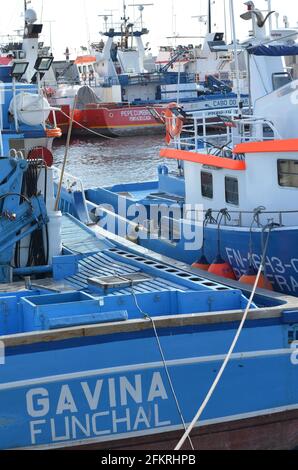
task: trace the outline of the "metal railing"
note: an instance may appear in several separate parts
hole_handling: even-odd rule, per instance
[[[280,227],[293,226],[285,222],[285,217],[293,215],[297,217],[297,227],[298,225],[298,210],[278,211],[267,211],[266,209],[262,210],[249,211],[241,210],[233,210],[235,211],[228,210],[226,214],[223,217],[221,226],[232,227],[248,228],[255,219],[255,226],[261,229],[268,223],[273,222],[277,223]],[[206,213],[210,211],[204,209],[203,211],[190,209],[185,212],[184,217],[186,220],[190,220],[190,215],[192,220],[194,220],[202,222],[205,218]],[[216,225],[222,213],[222,210],[213,210],[212,213],[213,223],[211,220],[208,225]],[[249,223],[244,223],[244,218],[251,221]]]
[[[205,111],[200,111],[186,117],[181,134],[175,141],[176,147],[183,150],[196,151],[201,151],[218,156],[233,156],[225,154],[227,149],[231,152],[235,145],[242,143],[271,140],[279,140],[282,138],[272,122],[266,119],[248,115],[239,116],[239,111],[235,108],[231,109],[217,109]]]
[[[85,188],[84,190],[84,185],[81,179],[73,175],[68,173],[64,173],[63,183],[63,187],[69,192],[71,192],[75,189],[76,191],[80,191],[84,194]],[[53,180],[54,178],[54,183],[57,184],[60,182],[61,174],[62,173],[60,169],[56,167],[53,167],[54,173]]]

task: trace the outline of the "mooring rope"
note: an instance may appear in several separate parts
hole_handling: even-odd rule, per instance
[[[85,126],[79,122],[73,119],[73,123],[74,123],[80,127],[93,134],[99,137],[101,137],[109,140],[113,140],[116,138],[114,137],[109,137],[111,136],[104,135],[93,130]],[[61,109],[59,112],[69,119],[71,119],[71,117]]]
[[[266,261],[266,255],[269,244],[270,235],[272,230],[275,228],[274,224],[270,224],[264,229],[269,229],[268,235],[262,256],[262,259],[251,295],[241,322],[231,346],[227,355],[216,378],[213,383],[207,395],[197,413],[186,431],[179,442],[175,449],[177,451],[181,449],[185,442],[190,436],[191,433],[199,421],[202,415],[210,401],[224,373],[234,351],[239,339],[245,324],[253,302],[261,275]]]
[[[186,433],[187,429],[186,422],[184,418],[180,404],[177,396],[175,390],[171,377],[167,364],[165,356],[160,340],[155,323],[153,318],[141,309],[136,294],[134,290],[133,285],[131,285],[131,290],[134,301],[137,308],[141,314],[146,319],[150,321],[152,325],[154,333],[158,346],[158,347],[162,360],[167,377],[171,390],[177,409],[179,415],[184,428]],[[194,446],[192,442],[191,437],[188,435],[185,440],[188,439],[192,450],[194,450]]]

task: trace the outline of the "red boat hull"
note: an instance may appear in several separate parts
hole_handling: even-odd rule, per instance
[[[259,416],[236,421],[210,425],[195,429],[191,436],[193,444],[196,450],[294,450],[298,445],[298,410],[283,412]],[[137,437],[124,440],[119,440],[97,443],[75,447],[72,449],[85,450],[141,450],[154,451],[158,450],[169,451],[173,451],[182,436],[183,430],[162,434],[154,434],[150,436]],[[188,440],[182,450],[191,450]]]
[[[150,133],[160,133],[164,132],[164,124],[154,117],[148,106],[115,106],[89,105],[86,109],[80,110],[75,110],[74,116],[73,133],[77,135],[93,135],[89,130],[104,136],[144,135]],[[64,134],[67,132],[69,124],[69,118],[71,111],[69,106],[62,106],[63,113],[59,112],[56,113],[57,124],[62,130]],[[165,108],[159,107],[154,107],[154,109],[158,114]]]

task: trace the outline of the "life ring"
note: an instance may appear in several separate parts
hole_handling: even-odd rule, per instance
[[[62,135],[62,130],[60,128],[56,127],[57,128],[50,128],[46,129],[46,136],[49,138],[60,138]]]
[[[183,128],[184,120],[183,118],[175,115],[172,111],[172,109],[177,108],[177,104],[175,103],[170,103],[164,113],[166,128],[166,144],[170,144],[172,140],[176,137],[180,136],[181,133]]]

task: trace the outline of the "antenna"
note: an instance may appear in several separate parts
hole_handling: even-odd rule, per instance
[[[227,15],[226,0],[223,0],[224,14],[224,21],[225,35],[225,39],[226,43],[228,43],[228,39],[227,35],[228,37],[227,28]]]
[[[236,32],[236,26],[235,15],[234,4],[234,0],[229,0],[230,9],[230,13],[232,32],[232,37],[234,49],[235,59],[236,76],[237,88],[237,97],[239,116],[241,113],[241,96],[240,87],[239,68],[238,47],[237,37]]]
[[[276,28],[279,29],[279,18],[280,14],[277,12],[275,13],[276,21]]]
[[[117,9],[105,9],[104,11],[108,12],[108,16],[112,17],[111,18],[111,26],[113,29],[114,25],[114,12],[119,12],[119,10]]]
[[[283,16],[283,20],[284,26],[285,28],[289,28],[290,26],[288,16]]]
[[[145,7],[151,6],[155,6],[154,5],[153,3],[144,3],[136,4],[135,3],[127,5],[134,8],[138,8],[139,12],[140,12],[140,16],[141,28],[143,28],[143,13],[145,9]]]
[[[126,25],[126,24],[130,18],[128,17],[126,17],[126,13],[127,7],[126,2],[127,1],[123,0],[123,18],[120,18],[124,21],[125,25]]]
[[[272,0],[266,0],[266,1],[268,4],[268,12],[271,12],[272,10]],[[272,30],[272,15],[270,15],[269,20],[269,27],[271,33]]]
[[[98,15],[98,17],[102,17],[104,21],[105,29],[106,32],[108,32],[108,21],[110,17],[113,18],[113,15],[111,14],[100,14],[102,15]]]
[[[55,20],[48,20],[44,22],[49,24],[49,27],[50,45],[50,49],[52,53],[53,52],[53,48],[52,33],[52,27],[53,23],[57,23],[56,22]]]
[[[205,23],[203,24],[207,25],[207,15],[198,15],[196,16],[192,16],[191,18],[195,19],[199,19],[197,20],[201,23]]]
[[[206,26],[207,24],[207,15],[198,15],[196,16],[192,16],[193,19],[198,19],[199,23],[205,24],[203,25]],[[205,39],[205,37],[201,37],[201,39]],[[200,29],[200,34],[201,32],[201,27]]]
[[[28,5],[31,4],[31,0],[24,0],[24,17],[26,22],[26,13],[28,9]]]
[[[212,31],[212,15],[211,0],[208,0],[208,33],[210,34]]]
[[[212,0],[208,0],[208,10],[207,15],[202,15],[192,16],[192,18],[196,18],[198,19],[200,23],[204,23],[208,27],[207,31],[209,34],[212,33],[212,1],[214,4],[214,1]]]

